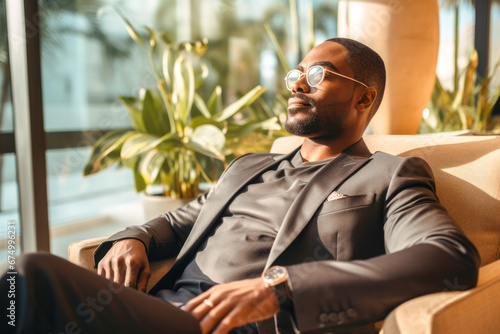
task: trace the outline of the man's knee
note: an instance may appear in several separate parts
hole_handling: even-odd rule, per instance
[[[57,272],[57,268],[60,267],[60,263],[65,261],[67,261],[63,259],[52,254],[43,252],[37,253],[29,253],[21,255],[17,260],[16,266],[16,270],[20,275],[27,276],[46,274],[54,271]]]

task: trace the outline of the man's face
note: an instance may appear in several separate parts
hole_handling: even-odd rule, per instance
[[[288,132],[295,135],[313,138],[337,138],[350,131],[354,124],[358,127],[359,121],[355,112],[355,105],[353,101],[357,84],[347,79],[326,72],[323,82],[314,88],[309,86],[305,75],[292,85],[292,94],[288,101],[288,116],[285,127]],[[328,70],[353,78],[353,72],[345,59],[348,52],[342,45],[332,42],[325,42],[312,49],[297,67],[304,74],[312,65],[319,65]]]

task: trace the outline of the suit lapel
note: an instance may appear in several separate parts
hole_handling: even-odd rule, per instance
[[[148,293],[154,295],[161,289],[166,288],[171,288],[200,245],[211,231],[212,227],[219,222],[218,217],[230,202],[235,195],[254,178],[265,170],[270,168],[278,164],[285,159],[290,159],[300,148],[286,155],[256,155],[251,159],[246,159],[244,165],[238,166],[238,170],[234,170],[229,167],[214,190],[214,191],[204,204],[202,209],[199,214],[198,219],[194,225],[192,230],[180,251],[172,267]]]
[[[363,140],[360,140],[319,171],[317,175],[307,184],[286,215],[272,248],[266,266],[266,270],[274,262],[293,241],[307,225],[316,211],[329,194],[353,173],[364,165],[370,158],[370,153]],[[286,155],[275,156],[269,155],[256,156],[252,159],[246,159],[245,165],[238,166],[238,170],[228,170],[228,174],[223,176],[217,188],[204,205],[190,234],[179,253],[173,267],[148,293],[155,294],[159,289],[171,286],[175,281],[200,245],[211,231],[212,226],[218,223],[218,217],[239,191],[258,175],[278,164],[285,159],[290,160],[301,147]]]
[[[319,207],[326,199],[329,194],[338,188],[340,184],[370,160],[370,153],[361,139],[360,141],[340,155],[321,169],[310,182],[306,185],[292,205],[289,210],[278,233],[267,261],[265,269],[271,266],[273,263],[290,245],[307,225]]]
[[[251,159],[245,159],[245,165],[240,164],[237,170],[228,169],[228,172],[217,186],[214,192],[207,200],[200,212],[198,220],[194,225],[193,229],[179,253],[177,258],[179,259],[188,253],[193,249],[197,249],[199,245],[211,231],[211,227],[219,222],[218,217],[239,191],[256,177],[265,171],[280,163],[283,159],[289,159],[300,149],[298,148],[291,153],[284,155],[276,156],[270,155],[256,155]]]

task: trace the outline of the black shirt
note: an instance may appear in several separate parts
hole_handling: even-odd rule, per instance
[[[299,151],[290,161],[285,160],[273,169],[266,171],[241,191],[227,207],[221,218],[221,222],[214,229],[211,234],[200,247],[197,253],[174,285],[173,291],[163,290],[159,292],[159,296],[168,301],[179,306],[216,284],[257,277],[261,275],[266,263],[269,253],[286,213],[306,184],[322,167],[334,158],[312,162],[303,162]]]

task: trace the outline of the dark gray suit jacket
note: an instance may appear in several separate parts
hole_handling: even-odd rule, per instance
[[[379,152],[371,154],[362,139],[323,168],[306,186],[287,213],[270,253],[265,269],[273,265],[285,265],[289,271],[294,310],[293,321],[301,332],[321,331],[368,323],[382,319],[393,308],[405,301],[423,294],[453,289],[465,289],[475,286],[480,259],[476,249],[447,214],[437,200],[431,168],[421,159],[397,157]],[[193,257],[232,198],[259,174],[294,155],[296,151],[286,155],[252,154],[243,156],[233,161],[212,190],[179,210],[165,214],[176,235],[177,243],[165,242],[165,226],[154,221],[141,226],[132,227],[111,237],[108,241],[126,238],[136,238],[143,241],[151,259],[178,255],[172,268],[149,293],[155,294],[158,290],[171,287]],[[110,247],[106,242],[96,252],[96,264]],[[334,190],[347,197],[326,202],[327,198]]]

